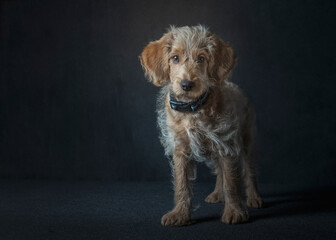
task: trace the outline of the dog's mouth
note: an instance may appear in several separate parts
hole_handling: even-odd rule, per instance
[[[209,89],[207,89],[204,93],[195,100],[193,101],[179,101],[171,90],[170,95],[170,105],[172,109],[177,111],[184,112],[193,112],[195,111],[206,102],[207,99],[209,94]]]

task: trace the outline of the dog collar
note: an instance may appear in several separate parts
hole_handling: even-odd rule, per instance
[[[173,94],[174,93],[170,93],[170,105],[172,109],[177,111],[184,112],[192,112],[196,111],[199,107],[205,103],[209,94],[209,90],[207,90],[195,101],[191,102],[187,102],[177,101],[177,100]]]

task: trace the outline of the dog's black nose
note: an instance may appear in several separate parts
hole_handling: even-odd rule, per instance
[[[195,83],[191,81],[187,80],[182,80],[180,84],[181,88],[185,91],[189,91],[194,87]]]

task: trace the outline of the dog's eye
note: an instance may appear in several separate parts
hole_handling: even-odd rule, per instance
[[[174,55],[172,59],[173,63],[178,63],[179,62],[179,58],[176,54],[175,57]]]
[[[197,60],[197,63],[203,63],[205,59],[203,56],[199,56]]]

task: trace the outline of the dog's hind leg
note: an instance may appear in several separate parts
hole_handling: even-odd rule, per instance
[[[248,207],[255,208],[261,208],[263,204],[262,198],[260,196],[257,189],[257,184],[256,163],[256,155],[254,154],[249,154],[249,156],[244,162],[243,167],[244,165],[244,170],[245,176],[244,176],[246,191],[246,203]]]
[[[245,129],[244,141],[244,148],[243,157],[243,167],[246,196],[246,203],[248,207],[257,208],[262,207],[263,203],[262,199],[258,193],[257,184],[257,154],[256,135],[255,118],[255,114],[250,107],[249,121]]]
[[[216,179],[216,183],[214,191],[207,196],[205,200],[205,202],[210,203],[217,203],[222,202],[224,201],[223,184],[223,180],[222,171],[217,167],[215,171],[216,175],[217,175]]]

